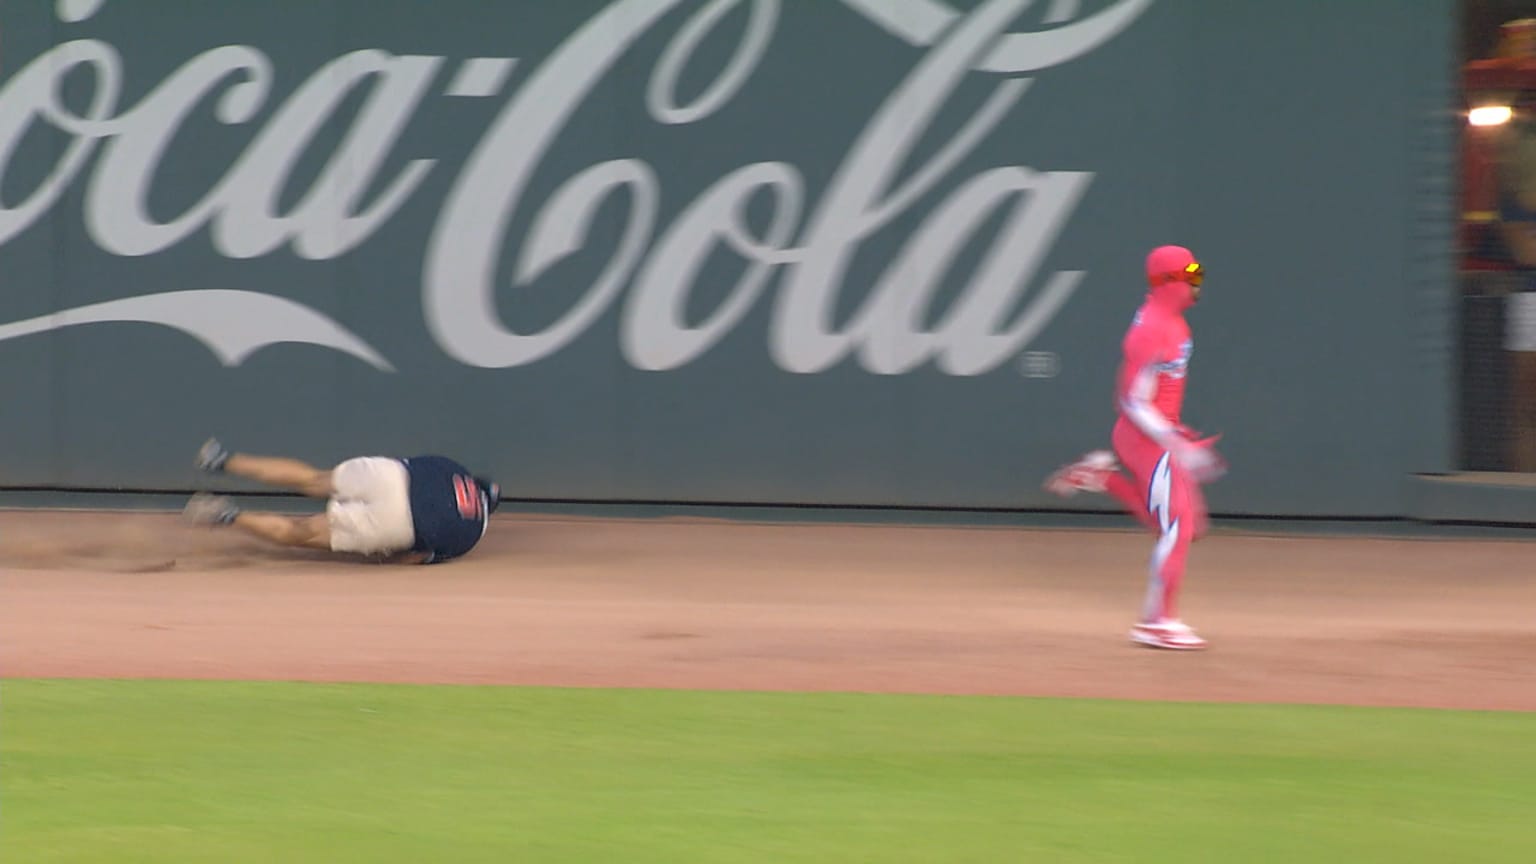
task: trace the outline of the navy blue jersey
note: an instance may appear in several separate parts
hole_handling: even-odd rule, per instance
[[[402,460],[409,474],[409,498],[415,537],[413,551],[427,553],[426,563],[436,563],[458,557],[468,552],[479,542],[487,526],[489,508],[485,494],[470,471],[459,463],[441,456],[423,455]]]

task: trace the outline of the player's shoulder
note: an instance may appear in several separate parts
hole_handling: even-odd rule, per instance
[[[1137,315],[1128,329],[1122,343],[1127,354],[1160,354],[1177,348],[1180,343],[1188,339],[1188,330],[1180,331],[1175,320],[1152,309],[1144,307]]]
[[[1155,310],[1147,306],[1141,306],[1133,315],[1125,334],[1124,341],[1128,344],[1143,344],[1157,339],[1162,326]]]

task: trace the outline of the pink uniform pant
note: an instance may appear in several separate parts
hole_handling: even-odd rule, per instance
[[[1148,587],[1142,610],[1142,621],[1178,618],[1177,602],[1191,542],[1205,532],[1207,520],[1203,496],[1198,483],[1162,448],[1124,419],[1115,425],[1112,442],[1117,457],[1127,473],[1117,472],[1108,481],[1106,491],[1121,502],[1140,522],[1158,536],[1149,567]]]

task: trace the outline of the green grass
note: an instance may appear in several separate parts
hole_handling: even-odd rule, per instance
[[[1270,862],[1536,862],[1536,714],[976,698],[224,683],[11,680],[0,686],[0,855],[7,864],[42,862],[280,862],[613,862],[617,864],[704,862]]]

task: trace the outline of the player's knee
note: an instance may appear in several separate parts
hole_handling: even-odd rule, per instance
[[[331,540],[328,519],[323,515],[316,515],[301,520],[299,524],[302,532],[302,544],[313,548],[326,549],[331,548]]]
[[[333,476],[331,471],[324,471],[316,470],[307,482],[305,492],[312,497],[321,498],[329,497],[334,493]]]
[[[317,529],[315,517],[290,517],[281,523],[281,530],[273,532],[277,535],[273,538],[286,545],[308,547],[315,546],[318,540],[323,536],[328,540],[328,534],[322,535]]]

